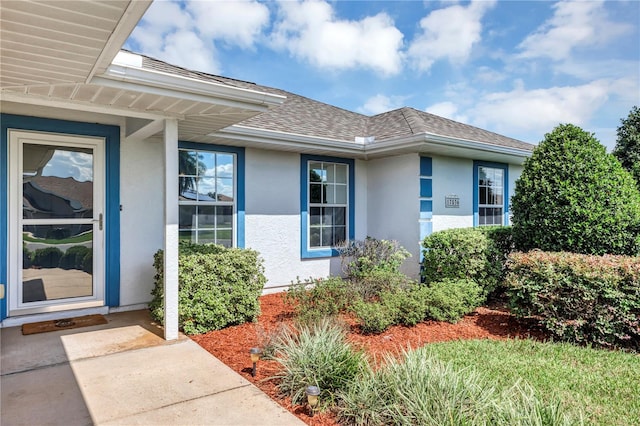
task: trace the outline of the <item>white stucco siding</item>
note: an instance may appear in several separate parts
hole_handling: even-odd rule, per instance
[[[265,274],[268,281],[264,291],[290,285],[298,278],[321,277],[341,273],[340,258],[301,259],[300,185],[300,154],[253,149],[247,149],[245,153],[246,168],[245,191],[245,246],[258,251],[264,260]],[[362,238],[366,233],[366,164],[357,160],[355,167],[356,192],[355,197],[355,229],[357,238]]]
[[[152,265],[154,253],[163,246],[163,180],[162,153],[163,146],[161,140],[129,141],[123,140],[121,144],[121,233],[120,261],[121,275],[120,306],[148,303],[151,299],[151,292],[153,285],[154,270]]]
[[[473,227],[473,160],[448,157],[432,157],[433,165],[433,232],[454,228]],[[454,195],[458,196],[460,201],[459,208],[445,208],[445,196]]]
[[[407,260],[403,266],[403,272],[416,278],[419,272],[419,184],[419,173],[420,157],[416,154],[405,155],[373,160],[369,161],[367,171],[367,182],[368,186],[367,199],[368,235],[378,239],[396,240],[411,253],[412,257]]]

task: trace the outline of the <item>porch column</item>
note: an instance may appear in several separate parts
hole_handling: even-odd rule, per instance
[[[166,119],[164,125],[164,263],[163,267],[164,281],[164,339],[169,340],[174,340],[178,338],[178,211],[178,125],[176,119]]]

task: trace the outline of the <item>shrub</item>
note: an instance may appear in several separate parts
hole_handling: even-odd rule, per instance
[[[291,286],[285,294],[285,302],[294,306],[298,320],[302,322],[312,322],[320,319],[326,316],[332,316],[344,311],[351,302],[348,284],[339,277],[329,277],[322,279],[309,279],[309,281],[303,282],[299,281]]]
[[[345,275],[349,279],[365,277],[377,271],[384,271],[394,273],[399,273],[400,268],[405,259],[409,257],[410,253],[400,246],[397,241],[380,240],[367,236],[365,240],[356,240],[346,242],[339,250]]]
[[[90,250],[84,246],[72,246],[63,254],[59,262],[59,267],[67,270],[72,269],[76,269],[83,270],[83,262],[84,258]]]
[[[412,280],[400,272],[385,270],[376,270],[360,277],[351,279],[348,283],[349,288],[354,297],[367,301],[374,301],[379,299],[382,294],[386,292],[396,292],[408,289],[413,285]]]
[[[460,228],[436,232],[425,238],[422,243],[423,249],[422,276],[425,283],[446,279],[473,279],[481,286],[485,295],[489,294],[494,291],[499,283],[502,272],[503,255],[493,242],[490,232],[481,228]]]
[[[340,402],[338,413],[341,424],[354,425],[483,425],[566,425],[579,423],[566,414],[558,402],[546,405],[531,387],[517,383],[500,393],[485,378],[474,369],[456,369],[449,363],[444,363],[432,357],[423,349],[405,352],[401,361],[388,355],[382,368],[375,372],[369,371],[361,376],[350,386],[339,394]]]
[[[517,181],[511,207],[514,239],[518,250],[527,251],[536,248],[545,251],[563,251],[595,255],[610,254],[635,255],[640,252],[640,194],[632,177],[611,154],[606,153],[605,147],[591,134],[573,125],[567,124],[556,127],[537,147],[530,158],[526,159],[523,172]]]
[[[413,326],[424,320],[426,316],[429,291],[429,288],[423,285],[419,285],[414,283],[413,287],[402,291],[388,292],[383,293],[381,297],[381,303],[388,308],[388,310],[394,314],[394,324],[399,324],[407,326]]]
[[[484,298],[482,294],[482,290],[474,280],[464,279],[446,279],[444,280],[431,283],[425,292],[426,306],[426,316],[437,321],[441,321],[456,322],[465,315],[473,311],[484,302]]]
[[[383,332],[396,322],[397,313],[393,305],[376,302],[357,301],[353,304],[352,309],[356,316],[361,327],[361,331],[366,334],[375,334]]]
[[[54,268],[58,267],[61,258],[63,254],[61,250],[55,247],[48,247],[46,248],[36,249],[33,254],[32,261],[32,265],[44,268]]]
[[[520,316],[539,316],[543,324],[557,339],[579,343],[589,343],[606,347],[625,347],[640,351],[640,259],[636,257],[614,256],[594,256],[566,253],[550,253],[533,251],[525,254],[519,253],[512,254],[508,265],[509,271],[507,278],[510,301],[513,312]]]
[[[275,360],[281,364],[282,370],[273,378],[278,379],[277,387],[281,393],[291,397],[294,404],[303,403],[306,399],[305,388],[310,385],[318,386],[321,390],[320,401],[323,406],[331,405],[335,400],[336,393],[343,390],[360,374],[366,370],[367,364],[366,358],[363,352],[355,350],[346,342],[346,330],[335,322],[326,318],[314,324],[301,326],[298,332],[290,328],[280,334],[279,338],[275,344]]]
[[[198,245],[182,242],[179,249],[179,324],[186,334],[195,334],[255,320],[260,312],[258,299],[266,281],[263,272],[262,261],[256,251],[246,249],[228,248],[211,245]],[[155,278],[155,286],[152,292],[153,299],[150,304],[150,310],[154,319],[161,322],[164,314],[163,303],[163,253],[160,249],[154,256]]]

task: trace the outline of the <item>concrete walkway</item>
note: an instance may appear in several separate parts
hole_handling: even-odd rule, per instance
[[[107,315],[108,325],[22,336],[20,327],[0,329],[0,391],[1,395],[0,422],[1,426],[24,425],[131,425],[138,424],[161,425],[305,425],[301,421],[274,402],[261,391],[192,341],[183,336],[176,342],[166,342],[160,337],[163,331],[152,323],[146,310]]]

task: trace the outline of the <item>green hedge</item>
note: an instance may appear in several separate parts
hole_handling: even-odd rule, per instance
[[[623,256],[598,256],[567,253],[553,253],[533,251],[527,253],[515,253],[511,255],[508,264],[507,284],[512,311],[519,316],[539,316],[542,322],[556,338],[570,342],[589,343],[605,347],[624,347],[640,351],[640,258]]]
[[[452,229],[436,232],[425,238],[422,243],[423,250],[422,277],[425,283],[429,283],[446,279],[472,279],[480,285],[485,295],[492,293],[502,283],[503,271],[507,256],[513,249],[513,244],[510,227],[479,227],[477,228],[462,228]]]
[[[260,312],[259,297],[266,281],[262,261],[256,251],[245,249],[229,248],[213,245],[197,245],[181,242],[179,252],[179,325],[186,334],[196,334],[256,320]],[[163,253],[161,249],[154,255],[155,279],[155,286],[152,292],[153,299],[150,304],[150,310],[154,319],[161,322],[164,316],[163,303]]]

